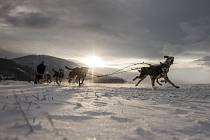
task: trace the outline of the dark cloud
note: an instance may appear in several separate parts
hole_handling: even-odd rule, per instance
[[[10,11],[11,10],[15,8],[17,6],[22,4],[27,0],[0,0],[0,15],[3,19],[5,15],[6,16]]]
[[[30,49],[36,48],[36,54],[44,47],[50,52],[57,47],[60,52],[72,52],[77,50],[79,55],[87,54],[93,49],[108,56],[141,58],[139,57],[152,58],[161,57],[166,54],[177,55],[181,56],[186,54],[194,56],[195,54],[209,55],[210,49],[209,45],[210,41],[209,33],[210,29],[210,1],[208,0],[160,0],[156,1],[152,0],[81,0],[61,0],[57,1],[47,0],[29,0],[25,1],[17,0],[0,0],[0,30],[4,30],[2,34],[7,34],[8,38],[5,44],[17,46],[17,44],[26,48],[26,44],[34,43],[33,45],[27,46],[30,54]],[[12,25],[9,29],[3,29],[1,23]],[[14,47],[9,47],[14,50]],[[34,27],[37,31],[33,30]]]
[[[187,42],[195,43],[196,42],[200,42],[206,40],[210,39],[209,38],[210,26],[209,27],[210,23],[210,17],[204,17],[194,20],[186,22],[184,22],[180,23],[180,26],[184,33],[185,31],[186,35],[184,39]]]
[[[14,26],[29,27],[46,27],[51,25],[55,23],[56,20],[55,17],[48,15],[40,10],[39,11],[34,8],[33,6],[29,6],[26,2],[30,2],[29,1],[23,0],[11,0],[5,1],[1,0],[0,3],[0,18],[2,19],[6,22]]]
[[[6,17],[6,21],[11,24],[15,26],[30,27],[47,27],[55,23],[56,20],[48,16],[46,16],[43,14],[38,12],[36,13],[33,12],[29,13],[18,13],[21,15],[15,16],[9,15]]]

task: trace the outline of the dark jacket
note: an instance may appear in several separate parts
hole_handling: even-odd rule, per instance
[[[42,74],[44,74],[46,67],[43,63],[42,63],[38,65],[37,68],[37,73]]]

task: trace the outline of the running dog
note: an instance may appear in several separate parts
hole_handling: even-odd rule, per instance
[[[140,75],[135,77],[133,80],[134,82],[136,79],[140,79],[136,85],[137,86],[139,85],[141,81],[142,81],[148,76],[150,76],[151,81],[153,89],[154,87],[155,89],[155,79],[156,81],[159,85],[163,85],[159,82],[159,79],[163,78],[165,83],[170,83],[173,87],[178,88],[180,87],[176,85],[168,78],[167,74],[169,71],[170,67],[173,63],[174,61],[174,57],[170,56],[164,56],[165,60],[166,58],[165,62],[161,63],[161,61],[159,65],[153,65],[149,64],[149,67],[143,67],[139,70],[140,74]]]
[[[70,70],[68,78],[69,79],[68,81],[69,83],[73,83],[75,82],[79,84],[79,86],[83,85],[85,79],[88,72],[88,68],[86,67],[82,67],[78,68],[80,67],[70,68],[66,66],[66,69]]]
[[[62,80],[64,77],[64,70],[62,69],[60,69],[57,71],[54,69],[51,70],[54,72],[53,77],[56,83],[59,85],[61,84]]]
[[[44,78],[46,83],[50,84],[52,82],[52,78],[51,74],[47,72],[48,73],[44,74]]]
[[[88,72],[88,68],[86,67],[81,67],[77,74],[76,79],[76,81],[79,85],[79,87],[84,84],[84,81]]]
[[[71,83],[75,83],[76,81],[77,73],[79,72],[80,68],[79,67],[73,68],[72,69],[68,67],[65,67],[69,70],[70,70],[68,77],[68,82]]]

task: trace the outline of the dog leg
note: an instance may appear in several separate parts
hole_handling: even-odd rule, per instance
[[[162,80],[159,82],[163,83],[167,83],[167,81],[166,80]]]
[[[156,78],[151,76],[150,79],[151,77],[151,82],[153,89],[157,89],[155,87],[155,80]]]
[[[137,84],[134,86],[138,86],[140,83],[140,82],[144,80],[147,76],[143,76],[145,77],[141,77]]]
[[[84,82],[85,78],[83,76],[82,78],[82,85],[84,85]]]
[[[163,85],[160,83],[158,77],[156,80],[156,82],[161,86]]]
[[[167,76],[163,78],[174,87],[176,88],[180,88],[180,87],[176,85],[175,85]]]
[[[140,78],[140,76],[136,76],[133,80],[134,81],[139,78]]]
[[[81,79],[79,77],[78,81],[79,83],[79,87],[81,87]]]

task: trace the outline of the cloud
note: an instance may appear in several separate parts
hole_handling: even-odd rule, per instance
[[[0,22],[12,25],[12,27],[5,29],[4,33],[0,33],[5,38],[0,38],[0,41],[5,43],[2,46],[10,46],[10,49],[19,51],[22,48],[29,52],[39,53],[44,46],[47,54],[57,49],[62,56],[62,52],[67,52],[73,55],[86,55],[94,50],[104,55],[108,56],[131,58],[159,58],[166,54],[169,54],[182,56],[188,54],[189,57],[201,57],[204,51],[208,55],[209,49],[209,25],[210,10],[208,6],[210,4],[209,0],[202,0],[202,2],[197,0],[175,0],[177,1],[160,0],[156,1],[152,0],[132,0],[128,1],[124,0],[61,0],[57,1],[47,0],[27,0],[22,2],[21,0],[0,0],[1,6]]]
[[[210,56],[206,56],[197,60],[194,61],[197,62],[202,65],[209,66],[210,68]]]
[[[48,16],[40,11],[39,11],[25,7],[23,7],[17,6],[13,11],[12,9],[6,17],[5,16],[5,21],[13,25],[13,26],[32,27],[46,27],[51,25],[55,23],[55,19],[53,19],[53,17]]]
[[[204,17],[191,21],[180,23],[180,26],[183,31],[187,34],[184,39],[185,41],[194,42],[198,42],[202,41],[206,39],[209,39],[210,25],[209,27],[210,23],[210,17]]]
[[[5,15],[6,16],[10,11],[11,10],[15,8],[16,6],[21,5],[26,1],[28,0],[0,0],[0,15],[3,19]]]

